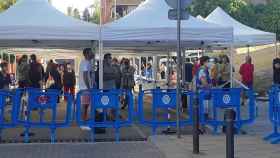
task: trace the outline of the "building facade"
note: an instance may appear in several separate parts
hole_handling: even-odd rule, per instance
[[[102,11],[102,22],[103,24],[106,23],[113,21],[115,19],[117,19],[126,15],[137,7],[143,0],[103,0],[101,1]]]

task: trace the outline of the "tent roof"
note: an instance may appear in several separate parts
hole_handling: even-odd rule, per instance
[[[201,15],[198,15],[195,17],[201,20],[205,20],[204,19]]]
[[[168,10],[171,9],[164,0],[147,0],[140,4],[139,7],[134,10],[126,16],[114,22],[105,25],[105,29],[103,33],[104,39],[105,41],[109,41],[110,44],[114,44],[114,41],[118,41],[121,44],[119,41],[127,41],[125,44],[128,46],[136,45],[140,44],[140,46],[153,46],[153,44],[166,45],[162,43],[170,44],[173,48],[177,37],[177,22],[173,20],[168,20]],[[218,43],[222,42],[229,43],[233,41],[233,29],[230,27],[219,26],[190,16],[191,17],[187,20],[182,21],[182,39],[189,47],[191,43],[195,47],[201,45],[201,43],[207,44],[208,43]],[[140,43],[143,41],[147,42],[146,44]]]
[[[97,25],[84,22],[65,15],[57,10],[49,4],[47,0],[19,0],[15,5],[11,7],[7,10],[0,14],[0,46],[3,47],[67,47],[65,48],[81,46],[82,47],[91,45],[91,40],[98,40],[98,32]],[[68,45],[72,43],[76,43],[73,45]]]
[[[222,8],[218,7],[204,19],[208,22],[209,22],[225,26],[229,26],[233,27],[234,31],[234,42],[236,46],[256,45],[261,45],[270,44],[275,42],[276,36],[275,34],[258,30],[247,26],[237,21],[225,12]]]

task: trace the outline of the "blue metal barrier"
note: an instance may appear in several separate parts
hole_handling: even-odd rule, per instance
[[[139,95],[138,101],[139,109],[139,119],[141,124],[152,127],[152,134],[155,135],[156,133],[156,129],[159,127],[167,127],[171,126],[175,127],[176,125],[176,121],[174,121],[168,120],[168,115],[169,111],[174,110],[176,110],[176,89],[162,89],[156,88],[158,89],[145,90],[140,92]],[[188,118],[184,120],[180,120],[180,126],[191,125],[193,121],[192,122],[193,109],[192,105],[193,101],[193,93],[191,92],[185,92],[181,94],[189,96],[189,107],[187,112],[186,110],[186,116],[187,114]],[[152,103],[151,102],[152,112],[152,117],[149,121],[145,118],[144,105],[144,96],[150,95]],[[165,116],[166,120],[158,120],[157,116],[158,114],[157,110],[160,110],[158,109],[165,110],[166,110]]]
[[[63,94],[68,97],[67,101],[66,114],[64,120],[58,120],[57,116],[58,106],[58,100],[60,96],[61,92],[57,90],[51,90],[31,89],[26,89],[23,94],[24,94],[27,99],[27,102],[21,105],[21,110],[23,110],[25,115],[23,119],[17,116],[17,123],[24,126],[25,127],[24,136],[24,141],[27,142],[29,141],[29,129],[32,128],[49,128],[51,132],[51,142],[54,143],[56,139],[56,135],[55,133],[57,128],[69,127],[71,122],[71,110],[73,102],[73,98],[74,97],[69,94]],[[44,118],[45,116],[45,112],[49,109],[51,113],[51,117],[49,121]],[[39,115],[39,120],[33,120],[32,112],[36,112],[34,111],[38,111]]]
[[[252,123],[255,119],[255,100],[254,93],[252,90],[244,91],[244,89],[236,88],[232,88],[230,89],[213,89],[201,91],[199,95],[200,113],[200,121],[202,125],[206,124],[211,125],[214,129],[214,133],[218,133],[218,127],[225,126],[225,122],[224,119],[219,119],[219,114],[218,110],[223,110],[229,108],[231,108],[235,110],[236,115],[235,122],[235,126],[237,130],[238,133],[244,124],[248,124]],[[242,93],[246,94],[246,95],[249,99],[249,104],[248,117],[249,118],[245,119],[241,116],[241,97]],[[209,118],[206,118],[205,115],[206,112],[205,109],[206,108],[205,101],[208,101],[210,105],[207,105],[211,113],[212,111],[212,115],[209,115]]]
[[[272,144],[276,144],[280,142],[280,134],[278,130],[278,128],[280,124],[280,87],[275,85],[270,89],[269,94],[269,119],[270,121],[273,125],[273,132],[264,138],[265,141],[272,140],[270,141]]]
[[[3,129],[8,128],[12,128],[16,127],[16,118],[18,110],[18,106],[20,101],[20,91],[14,91],[0,90],[0,137],[1,139],[2,131]],[[8,114],[9,112],[10,114],[10,115]]]
[[[96,140],[95,139],[95,128],[115,128],[116,141],[120,141],[120,131],[119,131],[121,127],[129,126],[132,124],[133,112],[133,96],[131,91],[121,90],[101,90],[94,89],[90,90],[85,90],[81,91],[77,94],[76,109],[76,120],[78,125],[81,126],[87,126],[91,128],[92,134],[92,141]],[[81,101],[81,97],[84,95],[89,95],[90,97],[90,115],[88,120],[83,120],[82,116],[81,115],[83,107],[82,108]],[[129,98],[128,101],[128,114],[127,119],[121,118],[120,117],[120,99],[122,96],[126,96]],[[108,111],[114,112],[115,116],[114,120],[108,120],[107,117]],[[97,120],[96,121],[97,117],[96,117],[98,112],[100,112],[102,117],[104,118]]]

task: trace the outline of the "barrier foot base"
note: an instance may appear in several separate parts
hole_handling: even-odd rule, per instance
[[[267,141],[273,138],[278,137],[280,136],[280,134],[278,133],[273,133],[271,134],[270,134],[262,139],[266,141]]]
[[[162,134],[168,135],[177,133],[177,131],[173,129],[169,128],[167,128],[167,129],[162,131]]]
[[[271,144],[279,144],[280,140],[280,136],[277,137],[277,138],[271,141]]]

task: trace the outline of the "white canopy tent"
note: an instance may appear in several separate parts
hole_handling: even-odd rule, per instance
[[[54,48],[78,48],[91,47],[94,40],[99,40],[98,26],[97,25],[84,22],[65,15],[59,11],[49,4],[47,0],[19,0],[15,5],[11,7],[7,10],[0,14],[0,47],[16,47],[23,48],[21,47]]]
[[[266,32],[255,29],[247,26],[237,21],[225,12],[222,8],[218,7],[204,19],[208,22],[213,23],[224,26],[233,27],[234,31],[234,43],[235,47],[253,46],[260,45],[272,44],[276,42],[276,35],[273,33]]]
[[[176,45],[177,33],[177,25],[176,21],[168,19],[168,10],[171,9],[164,0],[146,0],[137,8],[126,16],[114,22],[108,24],[104,26],[103,33],[104,47],[126,47],[132,49],[143,48],[147,49],[151,48],[160,49],[164,49],[169,48],[174,50]],[[221,26],[204,21],[190,16],[189,20],[182,21],[181,37],[182,41],[183,47],[194,48],[199,48],[203,45],[215,45],[221,43],[231,43],[233,39],[233,30],[231,27],[227,27]]]

